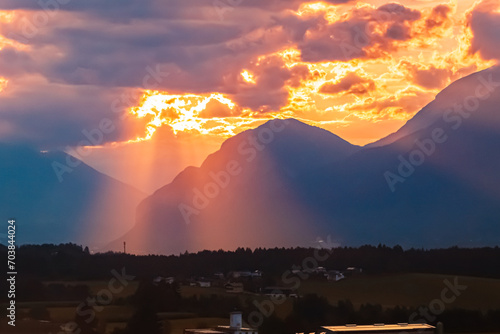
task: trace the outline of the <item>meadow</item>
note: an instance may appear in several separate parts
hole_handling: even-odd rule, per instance
[[[378,304],[385,308],[392,308],[398,306],[416,309],[420,306],[428,306],[433,300],[441,298],[442,292],[446,286],[445,279],[452,283],[456,280],[461,285],[466,287],[454,301],[446,304],[446,308],[456,308],[485,311],[491,309],[500,309],[500,279],[482,278],[475,277],[411,273],[413,274],[392,274],[362,275],[351,277],[335,282],[323,280],[311,279],[302,281],[298,290],[300,296],[314,294],[325,297],[331,305],[336,305],[339,301],[350,300],[355,307],[368,304]],[[123,301],[135,293],[138,287],[138,282],[133,282],[122,291],[110,305],[104,306],[102,310],[95,313],[100,323],[99,328],[107,333],[111,333],[116,328],[123,328],[134,312],[134,308]],[[190,328],[211,327],[217,325],[228,325],[228,319],[216,317],[201,317],[194,313],[165,312],[157,315],[164,323],[165,332],[170,331],[171,334],[181,334],[184,328]],[[32,308],[46,308],[52,321],[58,323],[64,323],[74,321],[77,306],[83,301],[63,302],[23,302],[18,305],[19,311],[28,313]],[[195,296],[203,296],[238,297],[243,304],[259,304],[270,298],[259,294],[247,292],[237,294],[229,293],[223,288],[214,287],[206,288],[195,286],[182,285],[180,289],[182,297],[187,298]],[[95,294],[107,287],[108,281],[48,281],[44,284],[58,283],[69,285],[85,285],[89,286],[91,293]],[[288,298],[284,303],[276,304],[273,314],[280,318],[284,319],[292,310],[295,298]]]

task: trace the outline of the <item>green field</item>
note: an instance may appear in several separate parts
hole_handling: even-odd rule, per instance
[[[70,286],[85,285],[89,287],[92,294],[96,295],[100,290],[104,289],[108,289],[108,281],[47,281],[43,283],[46,285],[53,284],[61,284]],[[127,283],[127,286],[123,287],[123,290],[118,293],[114,294],[115,299],[120,297],[124,298],[134,294],[138,286],[138,282],[133,281]]]
[[[439,298],[442,290],[446,287],[443,280],[454,281],[455,276],[428,274],[397,274],[393,275],[363,275],[347,278],[338,282],[332,282],[313,280],[302,280],[298,290],[301,295],[312,293],[327,297],[331,304],[335,304],[340,300],[350,299],[357,306],[368,303],[380,304],[384,307],[404,306],[413,307],[427,304],[434,299]],[[458,276],[458,284],[467,286],[467,288],[450,306],[469,309],[481,309],[500,308],[500,279],[494,279]],[[235,294],[226,292],[224,288],[208,288],[181,286],[181,292],[184,298],[196,295],[209,295],[214,294],[229,297],[238,296],[242,301],[262,297],[252,293]],[[107,282],[101,281],[62,282],[47,282],[45,283],[84,284],[89,286],[93,294],[107,288]],[[127,297],[133,294],[137,288],[137,282],[131,282],[117,297]],[[72,306],[79,303],[67,302]]]
[[[229,325],[229,318],[192,318],[190,319],[186,319],[170,320],[171,334],[183,334],[184,329],[189,328],[209,328],[214,327],[218,325]]]
[[[455,276],[428,274],[400,274],[398,275],[363,275],[347,278],[338,282],[332,282],[313,280],[305,280],[301,282],[298,292],[302,296],[311,293],[326,297],[333,306],[340,300],[348,299],[357,307],[364,303],[379,304],[386,308],[398,306],[416,307],[422,305],[428,305],[432,300],[441,298],[441,293],[446,286],[444,281],[454,282]],[[458,308],[483,310],[492,309],[500,309],[500,279],[492,279],[458,276],[458,284],[468,286],[453,302],[446,304],[446,308]],[[184,328],[192,327],[223,325],[229,323],[227,318],[198,318],[195,314],[177,313],[168,314],[159,314],[159,318],[169,322],[173,334],[181,334]],[[34,306],[45,306],[49,312],[53,322],[62,323],[73,321],[75,316],[76,308],[82,301],[71,302],[26,302],[18,304],[19,311],[27,311]],[[126,305],[111,305],[105,306],[102,311],[96,313],[103,329],[109,334],[115,327],[123,327],[134,312],[133,307]],[[222,288],[206,288],[181,286],[181,294],[185,297],[196,295],[217,295],[229,297],[237,296],[243,303],[261,302],[269,297],[250,293],[234,294],[228,293]],[[87,284],[94,294],[107,287],[107,281],[56,282],[66,284]],[[284,319],[291,311],[294,299],[290,298],[285,303],[275,306],[274,314]],[[137,283],[133,282],[122,292],[116,296],[122,298],[132,295],[137,288]]]
[[[300,294],[314,293],[327,297],[330,303],[335,303],[339,300],[349,299],[356,306],[367,303],[380,304],[384,307],[404,306],[413,307],[421,305],[427,305],[434,299],[440,299],[442,290],[446,287],[444,280],[448,280],[453,283],[455,276],[428,274],[405,274],[401,275],[385,275],[375,276],[367,275],[347,278],[338,282],[303,281],[299,289]],[[463,291],[449,307],[486,310],[492,308],[500,309],[500,280],[493,279],[458,276],[458,284],[467,286],[467,289]]]

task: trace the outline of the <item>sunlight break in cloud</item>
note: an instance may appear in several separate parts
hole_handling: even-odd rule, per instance
[[[242,3],[219,15],[216,8],[202,1],[165,3],[153,0],[144,3],[140,14],[131,6],[120,6],[115,14],[99,2],[69,3],[50,15],[30,38],[20,39],[28,21],[43,14],[43,8],[29,1],[8,1],[0,4],[0,99],[6,128],[21,129],[30,120],[25,140],[44,137],[52,114],[60,115],[56,123],[59,128],[74,129],[72,137],[67,129],[62,137],[36,143],[48,147],[62,147],[79,142],[78,133],[87,128],[95,127],[102,117],[110,117],[110,101],[130,91],[142,97],[113,115],[118,131],[106,141],[114,143],[149,139],[162,126],[176,134],[214,135],[224,139],[271,118],[293,117],[338,133],[345,133],[345,139],[357,144],[364,144],[377,136],[391,132],[433,99],[438,92],[453,81],[494,64],[498,56],[497,44],[498,6],[495,1],[472,2],[404,1],[398,3],[339,1],[290,1]],[[153,87],[143,86],[146,69],[160,65],[170,76]],[[37,99],[36,103],[23,102],[23,114],[12,101],[22,98]],[[79,100],[75,108],[89,110],[85,115],[68,109],[72,98]],[[144,127],[138,135],[137,126],[128,125],[135,117]],[[8,141],[12,132],[0,133]],[[366,126],[367,121],[373,125],[370,131]],[[88,101],[89,106],[82,106],[81,101]]]
[[[217,134],[226,137],[239,132],[238,127],[248,123],[252,117],[295,117],[316,125],[346,127],[346,123],[355,123],[356,119],[378,122],[390,119],[405,120],[409,119],[447,85],[463,76],[488,67],[493,64],[467,51],[469,28],[464,22],[464,18],[454,17],[455,5],[445,3],[428,3],[429,7],[421,10],[397,4],[389,4],[378,7],[366,4],[344,5],[351,10],[340,11],[340,6],[319,2],[302,5],[297,11],[283,12],[277,20],[277,24],[259,36],[263,39],[277,34],[288,37],[281,51],[258,55],[237,70],[242,80],[233,81],[232,91],[224,93],[217,91],[204,95],[188,94],[170,95],[163,91],[146,92],[142,104],[131,111],[139,117],[153,116],[146,132],[146,138],[152,137],[155,127],[170,125],[175,134],[179,131],[193,131],[203,134]],[[249,104],[244,96],[259,98],[267,90],[258,88],[269,84],[270,79],[261,77],[270,71],[275,66],[273,80],[283,80],[274,86],[276,97],[283,100],[266,107],[266,101]],[[217,96],[224,97],[226,106],[231,105],[230,109],[247,117],[238,116],[231,112],[208,120],[200,116],[209,101]],[[259,70],[267,62],[266,72]],[[256,45],[265,46],[261,39]],[[458,43],[455,34],[460,33]],[[176,97],[170,103],[165,100]]]

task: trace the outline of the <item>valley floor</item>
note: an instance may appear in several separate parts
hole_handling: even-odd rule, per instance
[[[455,308],[484,311],[492,309],[500,309],[500,279],[413,273],[409,274],[363,275],[352,277],[336,282],[309,280],[302,281],[297,293],[301,296],[312,294],[325,297],[331,305],[336,305],[339,301],[350,300],[356,309],[364,304],[380,305],[384,308],[405,307],[416,310],[420,306],[428,306],[437,300],[443,300],[443,290],[458,284],[459,292],[452,302],[443,303],[448,310]],[[80,301],[68,302],[55,302],[24,302],[18,304],[18,312],[27,314],[32,308],[45,308],[49,313],[51,321],[41,326],[32,321],[24,321],[19,317],[16,333],[20,333],[24,327],[27,333],[44,333],[43,326],[54,329],[61,324],[73,321]],[[122,302],[126,298],[132,296],[138,288],[138,282],[132,282],[125,290],[120,293],[112,304],[104,307],[97,314],[100,323],[99,327],[102,332],[110,333],[116,328],[123,328],[134,312],[133,307]],[[172,334],[182,334],[184,328],[197,328],[228,324],[228,318],[199,317],[195,314],[185,313],[163,313],[158,315]],[[181,297],[206,296],[235,297],[235,294],[228,293],[224,288],[208,287],[181,286]],[[294,298],[288,298],[284,303],[275,306],[273,314],[283,320],[293,309]],[[89,285],[91,293],[95,293],[107,287],[108,281],[88,281],[70,282],[58,281],[68,285]],[[270,297],[246,292],[236,295],[244,302],[261,303]],[[2,332],[7,334],[9,329],[3,323]],[[449,291],[444,293],[448,300],[451,295]],[[47,284],[56,282],[44,282]]]

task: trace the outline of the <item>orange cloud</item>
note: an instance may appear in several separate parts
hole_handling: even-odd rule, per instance
[[[294,117],[316,125],[348,127],[359,121],[377,124],[391,120],[401,122],[409,118],[421,107],[430,102],[437,92],[451,82],[467,74],[490,66],[492,62],[483,59],[494,58],[498,43],[485,43],[496,39],[487,30],[495,26],[498,14],[496,1],[484,1],[471,9],[465,18],[457,13],[455,3],[401,1],[382,5],[332,0],[282,6],[266,13],[266,8],[234,7],[224,24],[210,21],[204,16],[196,16],[197,23],[183,22],[178,26],[167,20],[161,23],[178,34],[167,33],[145,41],[144,37],[157,33],[157,25],[146,22],[127,34],[127,22],[112,23],[105,20],[95,20],[97,28],[88,30],[87,17],[76,12],[61,13],[40,32],[40,37],[30,41],[41,52],[35,56],[30,47],[13,63],[10,52],[0,50],[0,75],[12,81],[25,74],[20,70],[29,69],[31,75],[43,77],[58,83],[107,87],[118,82],[138,90],[145,74],[143,61],[149,61],[153,50],[161,48],[162,57],[169,59],[160,65],[169,75],[154,89],[143,88],[143,97],[138,105],[129,109],[131,117],[140,119],[140,124],[146,124],[142,135],[132,141],[150,139],[161,126],[177,135],[184,133],[228,137],[271,118]],[[111,27],[117,44],[108,50],[121,52],[95,57],[88,57],[85,50],[100,49],[95,45],[104,45],[98,29]],[[15,12],[0,12],[0,21],[4,28],[20,18]],[[238,23],[236,19],[246,16],[249,9],[254,15],[237,29],[226,27]],[[133,48],[120,48],[129,45],[141,51],[131,62],[126,56]],[[19,69],[7,75],[8,64]],[[71,48],[75,37],[83,42]],[[48,55],[60,57],[55,65]],[[0,91],[6,81],[0,80]],[[162,46],[173,44],[173,49]],[[141,64],[134,68],[136,60]]]
[[[401,91],[400,91],[393,95],[377,98],[369,98],[364,101],[364,103],[352,106],[352,110],[359,119],[372,120],[376,120],[376,121],[393,119],[406,120],[410,119],[413,115],[427,104],[427,101],[431,101],[435,94],[430,92],[413,87],[409,87]]]
[[[327,82],[320,87],[319,92],[325,94],[337,94],[341,93],[346,94],[350,94],[363,95],[375,90],[376,86],[374,81],[368,78],[363,78],[354,73],[350,73],[335,82]]]
[[[436,89],[441,89],[450,83],[450,78],[452,75],[452,70],[448,68],[439,68],[433,64],[428,64],[426,65],[418,63],[413,63],[406,60],[402,60],[399,64],[398,67],[406,74],[406,78],[411,82],[423,88],[431,90]]]
[[[455,8],[447,4],[443,4],[437,6],[432,9],[431,13],[425,20],[425,27],[427,31],[431,31],[444,28],[445,29],[452,27],[452,15]]]
[[[433,46],[436,40],[449,34],[453,25],[453,14],[456,7],[446,4],[441,4],[430,9],[420,10],[407,7],[400,4],[391,3],[377,7],[366,4],[359,4],[350,10],[342,14],[337,13],[336,7],[323,4],[312,9],[308,5],[295,15],[289,15],[280,21],[292,40],[296,43],[304,61],[310,62],[331,61],[347,61],[351,59],[374,59],[386,57],[390,57],[393,53],[411,46],[429,47]]]
[[[201,118],[205,118],[209,119],[216,118],[222,118],[235,117],[239,116],[241,112],[240,108],[231,108],[229,105],[222,103],[215,99],[211,99],[206,105],[205,109],[201,110],[201,111],[197,116]]]
[[[8,81],[7,79],[0,77],[0,93],[7,87]]]

